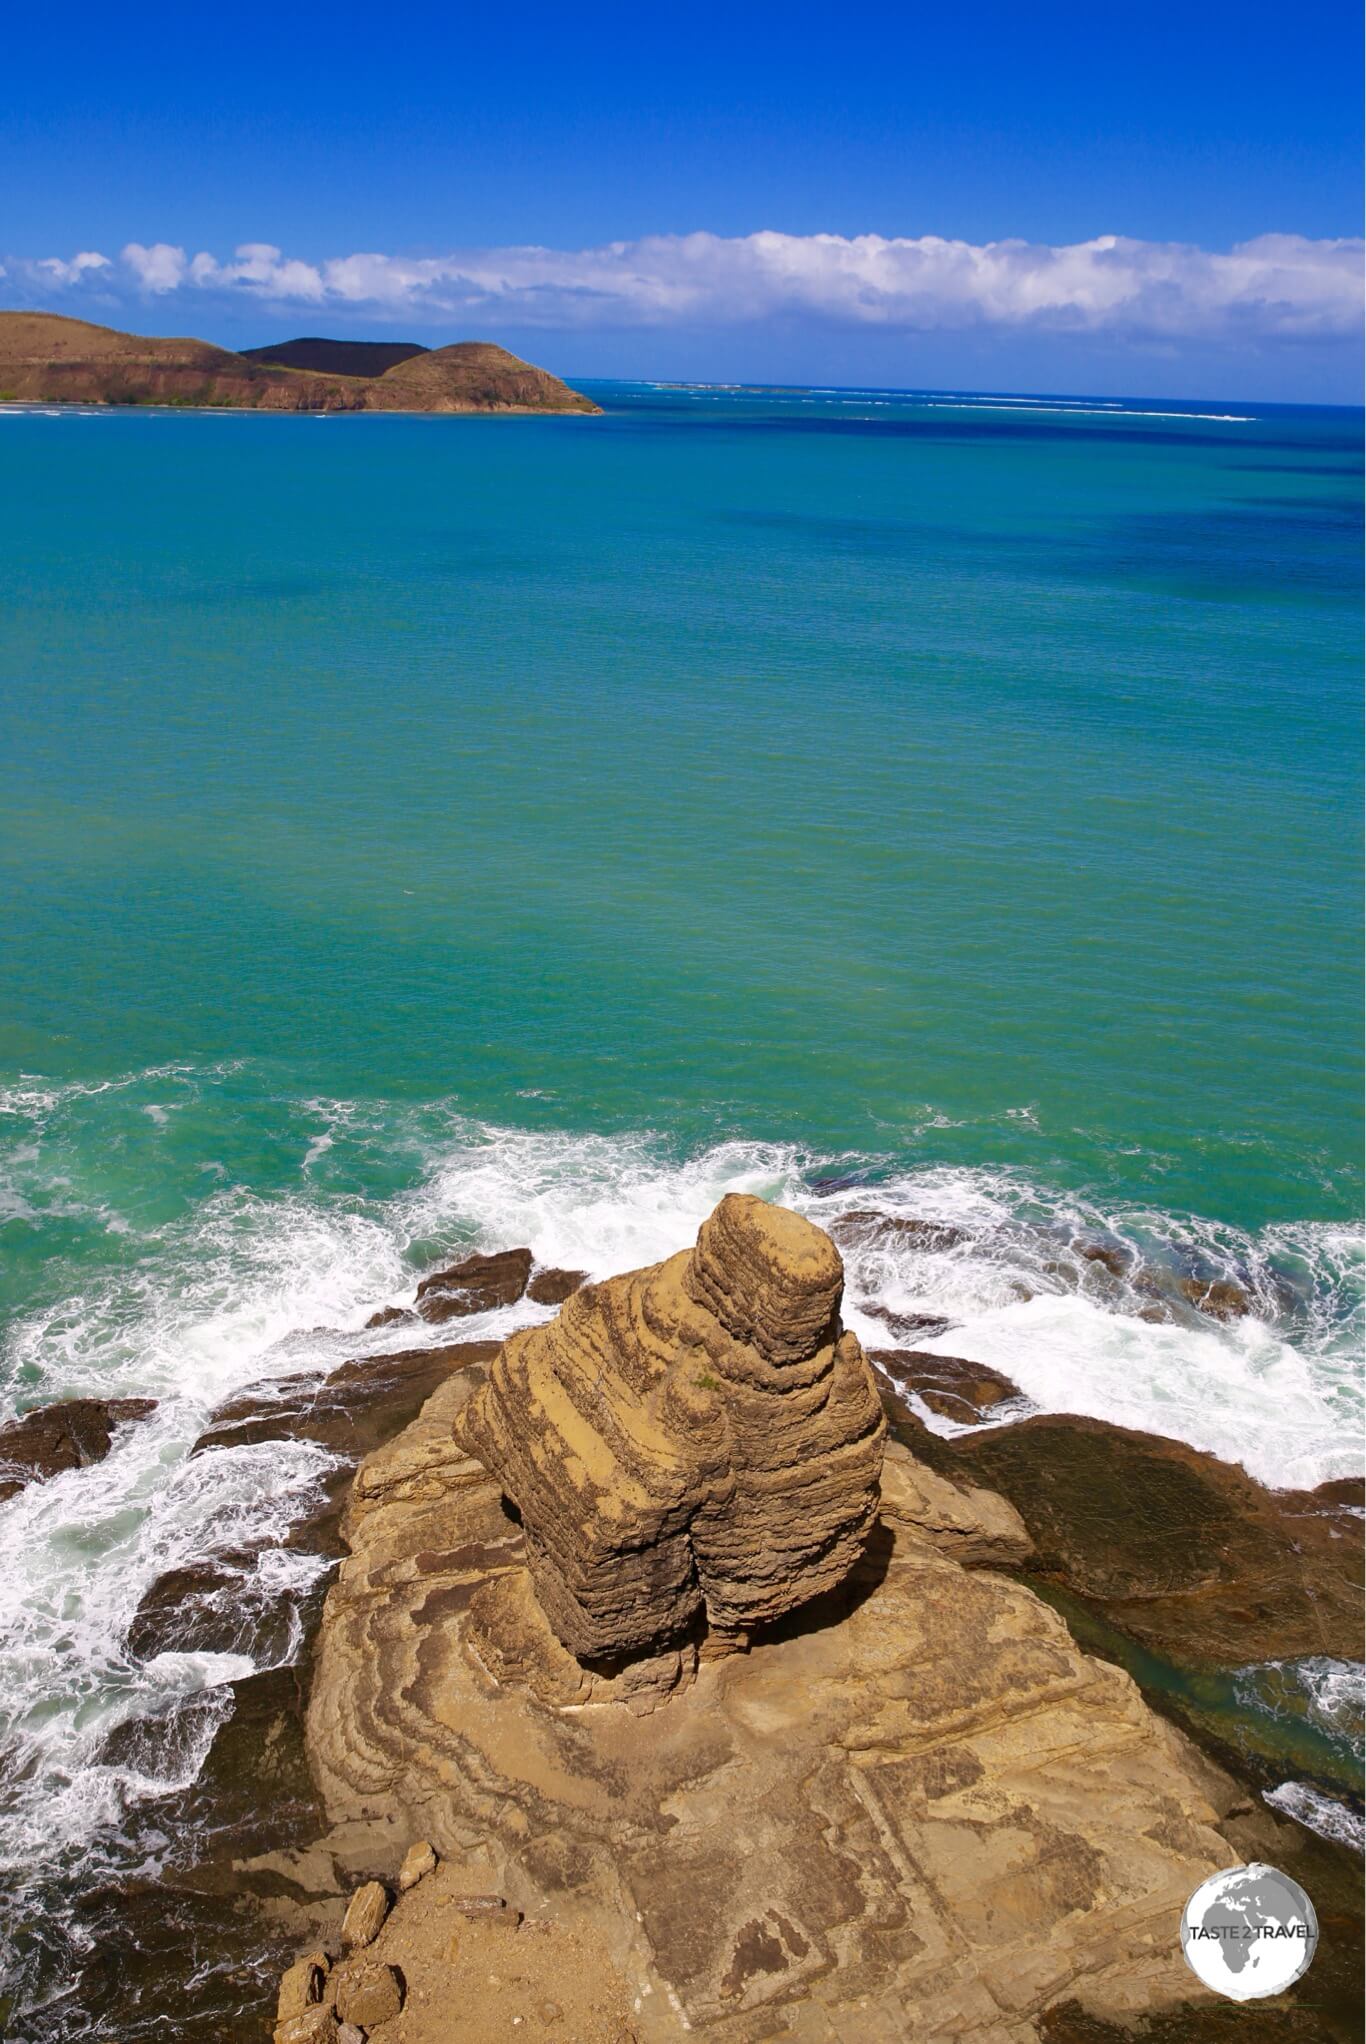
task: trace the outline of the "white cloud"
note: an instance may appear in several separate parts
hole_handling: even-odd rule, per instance
[[[122,252],[122,261],[133,273],[141,287],[148,292],[159,295],[178,289],[186,280],[187,268],[184,250],[165,243],[158,243],[148,246],[133,242],[126,245]]]
[[[109,258],[97,252],[78,252],[72,259],[45,258],[33,266],[53,283],[62,286],[80,284],[89,273],[110,269]],[[6,273],[0,268],[0,276]]]
[[[26,265],[30,278],[72,285],[88,275],[157,295],[182,290],[248,298],[277,305],[331,306],[447,325],[567,328],[733,325],[783,317],[911,331],[982,329],[1107,334],[1142,340],[1328,338],[1354,335],[1363,321],[1362,241],[1267,234],[1222,251],[1108,235],[1061,247],[1009,239],[980,245],[937,237],[794,235],[765,231],[733,239],[706,233],[651,237],[571,251],[526,247],[471,249],[428,259],[362,252],[313,262],[287,257],[271,243],[242,244],[227,261],[164,243],[126,245],[117,274],[106,257],[89,253]]]

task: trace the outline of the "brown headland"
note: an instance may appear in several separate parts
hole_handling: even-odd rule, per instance
[[[239,354],[196,339],[140,336],[52,313],[0,311],[0,401],[162,406],[316,412],[385,410],[437,413],[596,413],[601,409],[559,379],[490,342],[460,342],[432,350],[410,343],[362,343],[307,339]]]

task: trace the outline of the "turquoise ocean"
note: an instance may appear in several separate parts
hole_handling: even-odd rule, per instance
[[[246,1449],[186,1460],[208,1410],[238,1387],[413,1338],[363,1324],[456,1247],[531,1244],[540,1259],[605,1274],[680,1248],[725,1189],[754,1189],[827,1219],[857,1205],[953,1223],[954,1235],[865,1252],[849,1266],[849,1321],[875,1345],[893,1313],[946,1318],[937,1346],[1001,1367],[1033,1401],[1183,1438],[1301,1487],[1361,1469],[1361,413],[1258,405],[589,384],[603,418],[300,417],[5,407],[0,432],[0,1418],[70,1395],[153,1395],[162,1402],[108,1457],[0,1505],[0,1868],[99,1866],[131,1813],[193,1776],[249,1656],[129,1655],[127,1621],[157,1574],[216,1547],[262,1546],[262,1596],[299,1592],[312,1564],[266,1545],[317,1487],[321,1450]],[[1149,1273],[1237,1281],[1257,1310],[1225,1326],[1184,1307],[1155,1322],[1150,1297],[1079,1254],[1098,1242],[1129,1249]],[[1330,1731],[1350,1717],[1350,1671],[1333,1662],[1301,1671]],[[133,1718],[168,1726],[158,1762],[113,1763],[110,1734]]]

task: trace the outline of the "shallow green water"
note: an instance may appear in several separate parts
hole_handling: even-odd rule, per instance
[[[1276,410],[1222,419],[945,409],[879,400],[693,396],[612,388],[604,420],[295,419],[159,413],[0,419],[5,617],[0,637],[1,1063],[56,1079],[120,1074],[171,1060],[257,1059],[267,1148],[273,1090],[433,1100],[508,1123],[605,1130],[653,1126],[692,1144],[723,1132],[1030,1171],[1247,1225],[1359,1213],[1357,414]]]

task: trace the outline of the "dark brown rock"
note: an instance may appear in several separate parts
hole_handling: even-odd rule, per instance
[[[463,1342],[348,1361],[325,1377],[302,1375],[250,1387],[215,1410],[192,1452],[283,1439],[308,1440],[357,1460],[410,1422],[434,1389],[454,1371],[487,1362],[497,1351],[497,1344]]]
[[[1018,1387],[1002,1375],[967,1359],[912,1349],[870,1351],[870,1360],[904,1394],[914,1391],[930,1409],[958,1423],[977,1425],[994,1416],[996,1407],[1022,1397]]]
[[[216,1410],[192,1453],[279,1440],[310,1440],[344,1458],[323,1481],[321,1506],[295,1522],[286,1542],[293,1549],[329,1555],[340,1554],[339,1525],[354,1463],[410,1423],[434,1389],[456,1371],[483,1368],[497,1351],[495,1344],[464,1342],[344,1363],[327,1377],[304,1376],[251,1386]],[[158,1577],[144,1594],[126,1637],[129,1649],[143,1660],[165,1651],[241,1651],[269,1664],[288,1651],[296,1613],[286,1598],[268,1604],[249,1594],[258,1554],[246,1549],[208,1556]]]
[[[472,1254],[460,1262],[421,1281],[417,1291],[417,1310],[425,1320],[435,1323],[509,1306],[520,1300],[527,1289],[533,1262],[531,1250],[519,1247],[490,1255]]]
[[[411,1309],[392,1305],[378,1311],[369,1318],[365,1324],[368,1331],[396,1324],[415,1321],[417,1316]]]
[[[1359,1477],[1346,1477],[1330,1480],[1316,1487],[1311,1494],[1313,1499],[1327,1506],[1346,1506],[1358,1511],[1366,1509],[1366,1479]]]
[[[1131,1258],[1125,1250],[1113,1245],[1090,1242],[1085,1242],[1077,1245],[1077,1252],[1082,1260],[1102,1266],[1115,1278],[1122,1279],[1128,1274],[1131,1266]]]
[[[558,1306],[583,1287],[588,1278],[583,1272],[552,1268],[538,1271],[528,1284],[526,1296],[537,1304]]]
[[[1229,1280],[1210,1280],[1189,1277],[1179,1280],[1178,1289],[1181,1296],[1200,1311],[1222,1321],[1229,1321],[1247,1316],[1255,1312],[1255,1300],[1244,1286]]]
[[[1177,1442],[1078,1416],[1038,1415],[1009,1426],[944,1441],[898,1408],[899,1430],[918,1456],[942,1473],[998,1491],[1017,1508],[1038,1551],[1034,1571],[1076,1595],[1120,1630],[1182,1667],[1214,1670],[1314,1653],[1359,1659],[1361,1643],[1362,1524],[1350,1511],[1313,1493],[1269,1491],[1241,1469]]]
[[[940,1251],[957,1246],[969,1239],[966,1231],[953,1224],[921,1218],[893,1215],[874,1209],[856,1209],[833,1219],[829,1224],[829,1232],[840,1245],[869,1246],[882,1241],[901,1241],[921,1250]]]
[[[940,1316],[925,1314],[900,1314],[878,1303],[864,1300],[859,1302],[861,1311],[884,1324],[891,1336],[899,1342],[908,1342],[918,1338],[932,1338],[947,1330],[951,1322]]]
[[[118,1427],[148,1416],[158,1405],[154,1399],[133,1398],[112,1400],[76,1399],[40,1408],[0,1428],[0,1501],[14,1495],[32,1481],[41,1481],[68,1470],[96,1463],[107,1455]]]
[[[255,1566],[255,1554],[237,1549],[174,1569],[156,1579],[142,1598],[127,1635],[128,1650],[143,1660],[165,1652],[262,1652],[257,1614],[242,1608],[241,1588]]]

